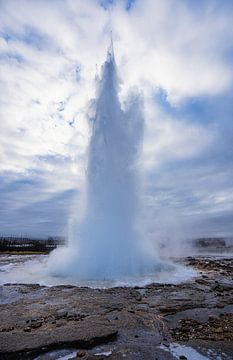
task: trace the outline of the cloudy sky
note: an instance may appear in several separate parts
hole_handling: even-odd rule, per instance
[[[147,205],[151,229],[163,228],[164,233],[185,233],[191,236],[204,235],[233,235],[233,21],[233,2],[229,0],[82,0],[0,0],[0,233],[5,234],[26,234],[36,236],[61,235],[66,233],[68,218],[84,178],[89,130],[86,117],[89,101],[94,95],[94,78],[105,59],[111,30],[113,34],[115,53],[119,74],[122,80],[120,96],[123,102],[129,89],[136,86],[144,95],[146,124],[142,157],[140,162],[145,188],[143,197]]]

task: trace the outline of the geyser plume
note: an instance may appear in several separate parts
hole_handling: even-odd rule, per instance
[[[67,252],[68,256],[64,258],[64,254],[54,254],[51,260],[52,268],[56,275],[58,270],[54,268],[54,260],[58,257],[64,261],[58,263],[59,275],[70,276],[85,280],[100,279],[115,279],[124,276],[137,276],[152,270],[152,260],[142,245],[142,241],[137,225],[140,191],[140,183],[137,162],[142,140],[144,123],[142,113],[142,101],[140,96],[134,94],[130,96],[123,110],[118,96],[119,90],[119,83],[112,44],[102,69],[101,79],[97,79],[97,95],[91,106],[93,111],[93,115],[90,120],[92,131],[89,147],[87,176],[86,181],[86,201],[84,215],[80,221],[76,221],[72,224]]]

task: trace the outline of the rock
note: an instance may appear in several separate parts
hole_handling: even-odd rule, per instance
[[[205,277],[180,284],[153,284],[140,288],[130,288],[94,289],[71,286],[60,286],[44,287],[28,285],[12,284],[8,286],[0,286],[0,299],[4,299],[0,313],[0,356],[1,360],[27,358],[28,352],[32,352],[32,357],[51,349],[74,348],[79,349],[92,348],[101,344],[101,348],[109,350],[108,342],[113,341],[113,352],[108,359],[132,359],[135,353],[135,359],[144,360],[150,359],[152,355],[159,358],[158,346],[165,341],[168,347],[170,342],[203,341],[208,346],[209,342],[219,342],[233,351],[233,316],[230,312],[232,301],[232,285],[230,275],[227,282],[219,272],[219,268],[228,267],[230,272],[230,263],[223,259],[207,261],[197,258],[190,258],[196,268],[201,268]],[[80,350],[77,354],[77,358],[85,359],[106,359],[106,355],[93,355],[91,351]],[[203,270],[204,264],[209,272]],[[224,295],[217,298],[217,294]],[[224,306],[224,310],[218,310]]]
[[[135,313],[135,310],[131,309],[128,309],[129,314],[130,313],[134,313],[133,314]]]
[[[64,318],[67,316],[68,312],[68,311],[64,309],[61,309],[57,311],[56,317],[57,319]]]
[[[38,351],[43,348],[48,349],[56,347],[58,348],[67,347],[92,347],[102,343],[108,342],[116,339],[117,334],[117,330],[113,328],[107,323],[103,322],[99,324],[94,321],[89,321],[82,326],[77,326],[78,322],[72,322],[72,326],[69,326],[70,322],[58,328],[54,331],[51,331],[51,328],[45,328],[41,331],[36,329],[32,332],[30,327],[23,328],[23,331],[18,331],[11,334],[11,338],[7,333],[5,336],[0,336],[0,357],[2,360],[1,354],[5,354],[5,359],[11,358],[11,354],[26,351]]]
[[[42,326],[42,322],[36,322],[38,323],[33,323],[31,326],[31,328],[36,329]]]
[[[31,319],[26,322],[29,323],[29,327],[33,328],[34,329],[38,328],[42,326],[44,319],[42,318],[43,319],[38,318],[40,319]]]
[[[3,327],[0,331],[3,332],[9,332],[14,330],[14,327],[12,326],[10,327],[6,327],[8,328]]]
[[[31,332],[31,328],[29,327],[27,327],[22,330],[25,332]]]
[[[86,351],[81,350],[77,352],[76,357],[78,358],[82,358],[86,356]]]
[[[224,308],[226,306],[224,304],[220,303],[219,303],[215,306],[218,308]]]
[[[215,329],[215,333],[222,333],[224,331],[222,327],[219,327]]]
[[[202,284],[205,285],[206,284],[206,280],[202,279],[196,279],[195,282],[202,285]],[[203,276],[202,277],[203,279]]]

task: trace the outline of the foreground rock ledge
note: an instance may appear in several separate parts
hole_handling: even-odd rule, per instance
[[[115,288],[102,290],[69,286],[61,286],[45,287],[37,285],[9,284],[0,287],[0,359],[33,359],[37,355],[51,349],[67,348],[90,349],[81,356],[86,359],[100,358],[92,349],[101,343],[103,348],[109,352],[101,358],[118,359],[175,359],[172,354],[164,350],[172,342],[189,345],[197,349],[201,353],[206,354],[207,349],[213,349],[218,353],[226,353],[224,359],[230,359],[233,352],[233,259],[221,259],[187,258],[186,263],[200,269],[200,275],[195,279],[189,282],[177,285],[167,285],[155,284],[140,288]]]

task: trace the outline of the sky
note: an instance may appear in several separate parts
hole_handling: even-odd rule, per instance
[[[66,235],[70,214],[74,210],[85,176],[87,161],[87,148],[90,132],[87,119],[89,102],[95,95],[94,77],[105,60],[112,30],[116,60],[121,81],[120,96],[123,105],[131,88],[137,88],[144,96],[145,127],[143,149],[139,164],[143,181],[143,191],[141,195],[145,203],[144,216],[149,232],[155,236],[233,236],[233,26],[233,2],[229,0],[84,0],[0,0],[0,234],[28,235],[38,237]]]

